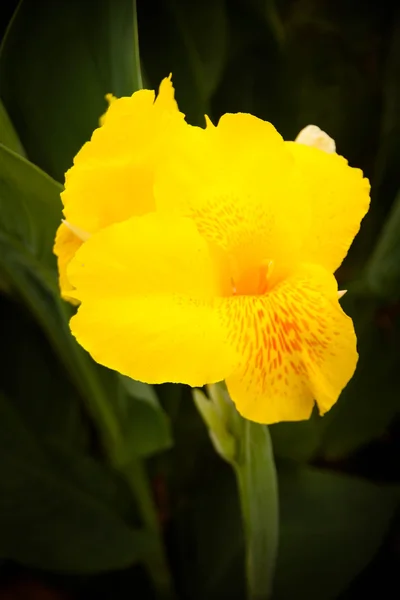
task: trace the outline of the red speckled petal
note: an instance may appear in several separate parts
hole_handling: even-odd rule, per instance
[[[357,362],[356,339],[351,319],[344,314],[338,302],[336,281],[333,276],[321,267],[312,265],[303,266],[264,296],[239,296],[226,299],[224,308],[225,316],[230,325],[230,341],[242,358],[240,367],[226,382],[232,398],[241,414],[251,420],[263,423],[305,419],[310,416],[315,399],[322,414],[330,409],[353,374]]]

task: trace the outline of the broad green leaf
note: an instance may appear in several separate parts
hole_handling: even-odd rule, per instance
[[[116,3],[109,0],[102,0],[95,5],[77,0],[44,0],[38,4],[22,0],[10,25],[3,42],[0,57],[0,75],[2,99],[17,130],[29,158],[59,181],[63,180],[65,171],[72,165],[72,158],[98,125],[98,119],[106,110],[105,94],[130,95],[138,84],[138,60],[134,29],[135,18],[133,0],[122,0]]]
[[[125,459],[128,463],[134,456],[145,457],[169,448],[172,444],[172,436],[169,418],[161,406],[153,387],[133,380],[127,377],[120,376],[121,392],[114,407],[121,426],[121,434],[124,439],[124,447]]]
[[[153,539],[148,533],[130,528],[110,506],[109,490],[116,486],[116,481],[89,458],[84,459],[71,453],[66,460],[62,454],[58,455],[54,446],[49,455],[30,430],[22,415],[18,413],[10,400],[0,394],[0,421],[1,425],[0,446],[0,478],[1,482],[0,507],[0,525],[2,533],[0,541],[0,555],[32,567],[61,572],[89,573],[126,567],[147,554],[153,548]],[[101,497],[106,489],[106,498]]]
[[[21,143],[4,106],[0,98],[0,143],[4,144],[4,145],[18,154],[24,155],[24,151],[22,147]]]
[[[2,329],[1,346],[3,360],[0,366],[0,388],[12,402],[13,406],[49,458],[64,475],[90,491],[98,495],[115,511],[122,516],[132,517],[132,500],[126,488],[107,466],[94,461],[90,456],[103,455],[102,450],[99,446],[97,435],[87,415],[81,398],[43,333],[24,308],[8,297],[0,300],[0,310],[6,321]],[[86,479],[86,465],[91,465],[92,476]],[[78,468],[81,463],[82,469]]]
[[[60,194],[62,187],[46,174],[31,163],[0,143],[0,238],[3,243],[7,242],[16,246],[26,248],[27,253],[40,264],[41,273],[50,281],[51,270],[55,275],[56,263],[52,250],[56,230],[61,220],[61,205]]]
[[[398,194],[391,212],[388,217],[366,269],[366,280],[375,294],[379,296],[395,302],[400,299],[400,194]]]
[[[224,0],[206,0],[200,3],[196,2],[189,3],[184,0],[157,0],[151,4],[143,2],[138,5],[139,30],[141,54],[146,75],[152,86],[158,86],[161,79],[171,73],[179,106],[186,115],[190,123],[204,125],[204,114],[209,113],[209,101],[219,81],[225,63],[228,46],[228,25]],[[157,44],[154,43],[154,34],[157,30]]]
[[[123,474],[129,483],[130,489],[106,466],[94,462],[87,454],[98,448],[97,437],[87,418],[82,419],[83,408],[77,395],[37,326],[29,320],[23,309],[8,299],[0,300],[0,310],[6,320],[1,339],[3,360],[0,366],[0,392],[2,387],[13,400],[13,405],[47,454],[49,461],[73,485],[99,498],[127,523],[131,523],[135,513],[151,536],[151,544],[146,542],[145,557],[142,552],[139,558],[153,568],[152,572],[157,582],[165,576],[160,564],[160,543],[156,511],[150,524],[148,518],[153,502],[143,465],[138,460],[134,470],[133,460],[136,455],[133,436],[129,434],[129,424],[124,422],[123,432],[127,434],[127,451],[123,450],[125,441],[122,436],[117,450],[121,449],[126,460],[130,459],[129,468],[125,468]],[[118,377],[109,371],[115,383],[111,388],[114,393],[109,395],[110,404],[118,389]],[[117,454],[113,458],[120,470],[122,466]],[[141,510],[133,511],[138,506],[145,506],[146,514]],[[87,569],[87,562],[81,557],[83,570]],[[55,544],[57,539],[51,539],[48,544]],[[149,434],[153,430],[149,421]],[[3,491],[0,482],[0,496]],[[131,403],[137,401],[131,397]]]
[[[61,216],[61,210],[59,194],[61,187],[52,179],[26,160],[0,145],[0,209],[2,217],[0,224],[0,271],[22,298],[43,328],[69,373],[77,388],[85,399],[92,414],[96,416],[105,442],[111,451],[118,442],[118,425],[108,403],[108,399],[100,383],[95,365],[70,334],[67,317],[71,312],[65,303],[59,297],[55,259],[52,253],[54,235]]]
[[[399,489],[381,486],[360,479],[310,468],[280,469],[279,481],[281,517],[281,532],[273,600],[285,600],[296,597],[311,600],[328,600],[337,598],[372,559],[380,546],[399,503]]]
[[[10,297],[0,295],[0,312],[2,316],[2,333],[0,342],[2,359],[0,366],[0,389],[8,398],[12,398],[14,408],[21,413],[36,437],[44,442],[55,442],[69,446],[77,451],[88,449],[92,443],[92,431],[87,425],[87,419],[82,403],[82,399],[39,326],[34,321],[25,307]]]

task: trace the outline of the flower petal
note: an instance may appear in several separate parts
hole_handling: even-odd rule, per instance
[[[74,166],[67,172],[65,188],[62,196],[65,218],[76,226],[90,233],[116,222],[154,210],[153,184],[154,170],[157,163],[167,151],[169,139],[176,128],[185,125],[183,116],[179,111],[174,98],[174,92],[170,78],[162,82],[157,99],[154,102],[154,92],[149,90],[141,90],[128,97],[113,100],[104,118],[102,126],[94,131],[91,141],[85,144],[74,159]]]
[[[66,272],[70,261],[82,244],[82,240],[78,237],[62,222],[57,231],[53,250],[58,260],[59,284],[62,298],[74,304],[78,301],[70,295],[74,288],[70,283]]]
[[[174,91],[169,77],[161,83],[159,93],[156,99],[153,91],[141,90],[128,97],[118,99],[112,98],[109,108],[101,121],[103,125],[95,131],[90,142],[86,143],[74,159],[74,165],[66,174],[65,190],[61,195],[64,206],[64,217],[74,226],[91,234],[108,225],[128,219],[132,216],[145,214],[155,209],[153,190],[154,170],[157,163],[167,151],[168,141],[176,127],[185,126],[183,116],[179,111],[174,98]],[[68,247],[58,243],[56,247],[60,265],[63,270],[63,289],[72,289],[66,278],[65,267],[73,254],[62,254]]]
[[[370,200],[369,196],[370,186],[368,180],[363,178],[361,170],[349,167],[347,161],[342,157],[334,153],[330,154],[316,148],[293,142],[284,143],[292,154],[308,188],[307,192],[312,204],[311,227],[307,241],[302,251],[304,261],[315,262],[334,272],[344,259],[355,236],[359,230],[361,221],[368,210]]]
[[[217,298],[223,291],[224,265],[197,231],[194,222],[185,218],[172,218],[154,213],[105,228],[91,237],[77,253],[69,268],[68,277],[76,289],[75,295],[82,302],[77,314],[71,321],[71,329],[80,344],[87,349],[97,362],[146,383],[179,382],[197,386],[221,380],[231,373],[237,361],[234,350],[227,344],[227,333],[216,307]]]
[[[262,261],[273,259],[276,274],[287,265],[298,260],[299,252],[308,233],[310,215],[307,197],[304,193],[299,203],[298,196],[302,189],[293,158],[279,135],[271,124],[246,114],[229,114],[222,117],[217,127],[208,127],[204,130],[192,127],[180,130],[172,142],[168,160],[157,170],[155,181],[155,196],[158,209],[169,213],[174,212],[192,218],[203,236],[221,247],[229,254],[235,279],[257,280],[245,270],[252,264],[257,271]],[[246,285],[242,293],[254,293]]]
[[[228,390],[240,413],[245,417],[256,422],[269,423],[307,419],[310,415],[315,399],[322,414],[330,409],[353,374],[357,362],[356,339],[351,319],[344,314],[338,302],[336,280],[325,269],[314,265],[303,265],[298,271],[264,296],[230,298],[225,301],[226,322],[231,324],[230,340],[243,359],[240,368],[227,379]]]

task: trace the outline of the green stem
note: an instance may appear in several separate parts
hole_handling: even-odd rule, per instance
[[[278,512],[279,514],[277,480],[270,435],[267,427],[244,420],[240,460],[234,464],[242,512],[246,559],[246,574],[248,594],[248,600],[267,600],[271,597],[273,575],[275,567],[278,543]]]
[[[157,513],[147,475],[143,461],[139,459],[130,463],[128,468],[124,470],[124,476],[130,487],[133,495],[136,501],[138,510],[144,526],[149,532],[154,534],[155,546],[152,555],[147,558],[145,564],[154,586],[156,589],[157,595],[160,600],[172,600],[176,597],[166,557]]]

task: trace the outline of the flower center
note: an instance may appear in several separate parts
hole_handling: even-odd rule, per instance
[[[231,277],[232,295],[250,295],[255,296],[264,295],[270,291],[274,284],[274,268],[275,264],[273,260],[269,259],[265,259],[258,266],[240,271]]]

